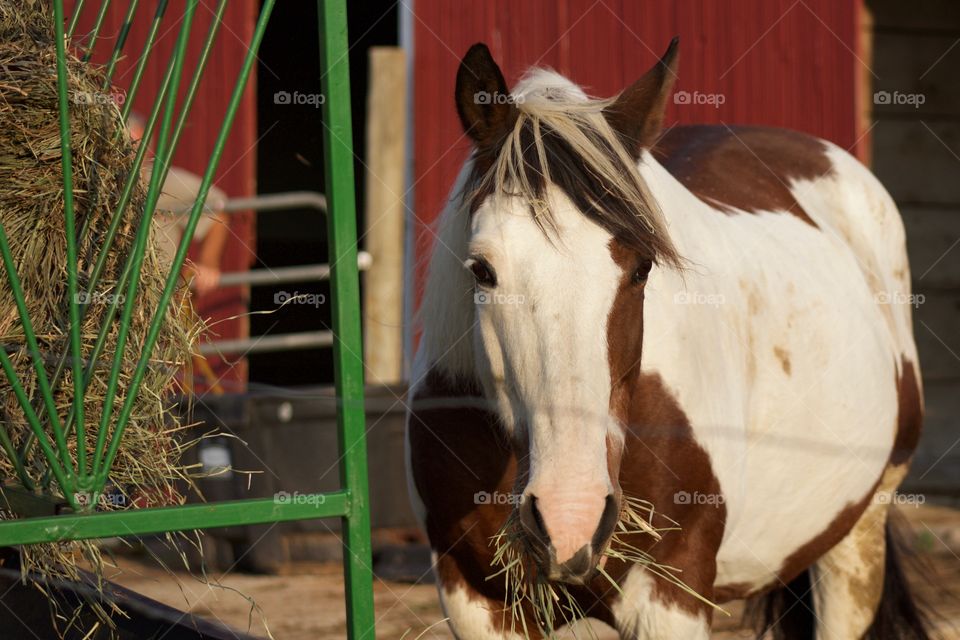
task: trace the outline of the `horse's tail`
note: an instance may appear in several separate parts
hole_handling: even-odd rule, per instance
[[[906,536],[903,530],[888,517],[885,533],[886,541],[884,581],[881,600],[876,615],[863,640],[930,640],[931,623],[923,606],[912,591],[903,567],[920,564],[914,553],[905,543]],[[759,638],[771,638],[775,640],[815,640],[815,618],[812,575],[809,568],[790,583],[763,596],[749,605],[748,614],[752,619]],[[918,565],[918,571],[924,572],[924,567]]]
[[[815,621],[811,574],[809,568],[787,584],[748,602],[746,617],[750,619],[757,633],[758,638],[770,638],[774,640],[815,640]]]

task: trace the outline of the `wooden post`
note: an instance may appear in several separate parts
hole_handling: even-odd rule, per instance
[[[406,66],[404,50],[393,47],[372,47],[370,51],[370,74],[367,117],[365,216],[365,249],[374,258],[365,278],[363,320],[366,379],[369,384],[393,384],[402,380],[404,240],[405,236],[404,177],[406,126]]]

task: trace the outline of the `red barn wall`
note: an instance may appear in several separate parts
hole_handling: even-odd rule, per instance
[[[172,164],[200,175],[204,172],[251,38],[259,11],[258,0],[234,0],[228,3],[220,29]],[[215,176],[215,183],[232,198],[256,195],[256,80],[254,72],[248,83]],[[176,43],[186,6],[186,0],[171,0],[166,10],[134,103],[134,111],[145,117],[149,115]],[[215,291],[194,301],[199,316],[217,322],[212,330],[215,339],[246,337],[249,333],[247,318],[223,320],[247,312],[249,293],[243,286]],[[141,2],[130,29],[124,52],[114,74],[114,86],[124,90],[128,88],[136,66],[141,57],[158,1]],[[221,265],[222,271],[244,271],[253,263],[256,238],[253,212],[231,214],[230,232]],[[185,94],[214,16],[215,4],[201,2],[194,16],[180,88],[180,99]],[[93,61],[103,63],[109,59],[122,26],[128,3],[115,2],[110,4],[94,50]],[[210,362],[221,385],[228,391],[243,391],[247,378],[246,360],[231,358],[230,364],[213,357]],[[75,45],[85,45],[84,35],[90,32],[100,4],[87,2],[72,40]],[[73,15],[73,2],[67,2],[66,16]],[[198,243],[194,243],[190,256],[195,257]]]
[[[644,73],[654,63],[674,35],[680,35],[680,68],[676,91],[724,95],[723,105],[669,104],[665,125],[698,123],[761,124],[787,127],[821,136],[859,154],[858,107],[860,79],[869,72],[857,51],[861,0],[682,0],[671,2],[624,0],[487,0],[471,2],[416,0],[412,7],[414,74],[414,230],[418,285],[434,238],[430,229],[471,146],[462,133],[453,100],[455,76],[460,58],[474,42],[486,42],[512,85],[530,65],[550,66],[585,87],[589,94],[610,97]]]

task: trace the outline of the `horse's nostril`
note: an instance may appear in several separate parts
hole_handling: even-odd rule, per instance
[[[567,574],[574,576],[583,576],[588,573],[594,568],[592,552],[589,545],[585,545],[569,560],[563,566]]]
[[[620,511],[620,506],[615,496],[611,494],[606,497],[606,503],[598,527],[591,540],[591,544],[594,550],[600,552],[612,534],[619,519]]]
[[[545,545],[549,544],[549,537],[541,514],[537,506],[537,497],[531,494],[522,501],[520,508],[520,517],[521,523],[526,530]]]

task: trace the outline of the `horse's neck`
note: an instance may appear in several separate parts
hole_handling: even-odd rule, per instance
[[[691,192],[663,167],[649,152],[645,151],[638,165],[639,171],[653,198],[658,204],[662,212],[671,240],[683,258],[702,255],[703,250],[710,251],[709,234],[703,234],[704,222],[715,216],[709,215],[705,216],[706,205]]]

